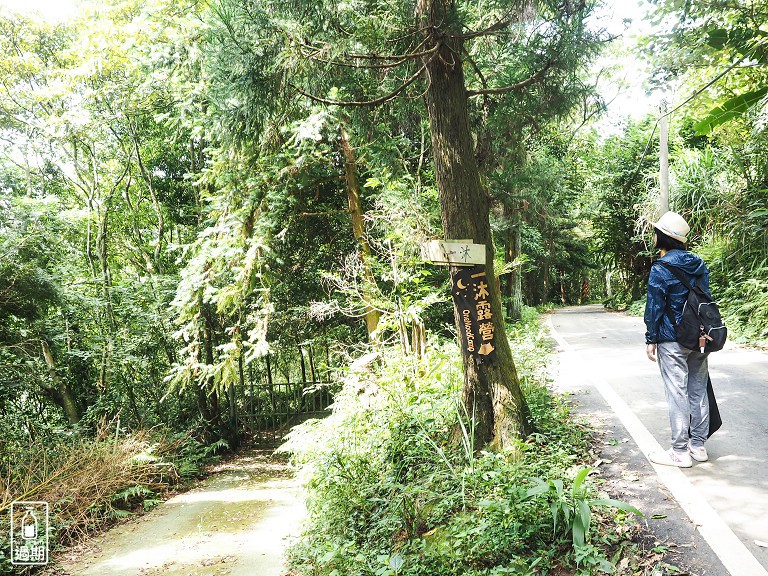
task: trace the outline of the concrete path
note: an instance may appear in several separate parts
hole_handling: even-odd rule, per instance
[[[142,517],[109,531],[92,541],[75,561],[64,561],[61,565],[64,574],[75,576],[210,576],[214,575],[243,576],[282,576],[286,572],[283,561],[283,553],[290,539],[296,537],[305,511],[298,484],[284,463],[274,459],[267,452],[251,451],[239,456],[189,492],[177,495]]]
[[[706,538],[723,564],[710,566],[707,575],[762,576],[768,574],[768,549],[764,547],[768,539],[768,354],[731,345],[710,357],[710,372],[724,425],[707,443],[710,460],[685,470],[651,465],[643,456],[651,448],[669,448],[669,425],[666,404],[657,365],[646,358],[643,319],[604,311],[601,305],[558,310],[550,319],[562,351],[559,386],[572,393],[599,419],[601,410],[618,421],[619,430],[612,442],[628,442],[613,452],[628,458],[635,454],[634,470],[650,472],[658,482],[657,495],[676,498],[691,519],[693,527]]]

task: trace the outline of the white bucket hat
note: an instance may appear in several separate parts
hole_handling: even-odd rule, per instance
[[[661,217],[657,222],[653,224],[654,227],[668,236],[684,243],[687,243],[687,235],[690,230],[690,227],[683,217],[675,212],[669,211],[664,214]]]

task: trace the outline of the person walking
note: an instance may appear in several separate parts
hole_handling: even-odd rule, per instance
[[[644,319],[647,330],[645,334],[646,352],[649,359],[658,363],[668,406],[671,431],[671,447],[668,451],[651,453],[648,458],[654,463],[685,468],[691,467],[694,460],[701,462],[708,460],[705,444],[709,428],[709,406],[707,394],[708,366],[708,353],[685,348],[676,341],[676,324],[680,321],[688,290],[672,272],[662,265],[651,266]],[[692,286],[699,287],[709,294],[709,271],[701,258],[685,249],[690,228],[683,217],[669,210],[654,225],[654,245],[661,252],[660,260],[680,270]]]

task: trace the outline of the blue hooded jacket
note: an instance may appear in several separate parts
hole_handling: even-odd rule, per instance
[[[668,301],[674,314],[676,322],[680,321],[688,290],[672,273],[663,266],[657,265],[651,268],[648,284],[647,298],[644,319],[647,330],[645,336],[646,344],[676,341],[675,329],[666,312],[666,306]],[[701,258],[690,252],[682,250],[670,250],[660,259],[678,268],[685,273],[691,285],[701,287],[706,293],[710,295],[709,280],[709,271]]]

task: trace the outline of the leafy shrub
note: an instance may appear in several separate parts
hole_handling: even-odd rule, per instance
[[[627,310],[631,305],[632,301],[632,297],[631,293],[625,290],[619,290],[614,292],[612,296],[603,300],[603,305],[610,310],[623,311]]]
[[[229,444],[224,438],[211,443],[206,443],[197,438],[193,432],[179,432],[170,434],[167,438],[162,436],[153,448],[154,452],[175,466],[176,471],[182,480],[191,480],[204,476],[204,467],[216,463],[219,459],[221,454],[230,450]]]
[[[590,536],[590,507],[611,504],[594,499],[585,474],[575,464],[584,459],[589,445],[590,429],[572,420],[567,405],[549,392],[545,387],[546,352],[550,346],[545,334],[534,323],[514,328],[516,360],[537,433],[505,453],[475,452],[469,444],[471,421],[459,403],[462,373],[455,345],[434,346],[422,363],[391,348],[365,356],[349,368],[342,391],[336,398],[332,415],[321,421],[310,421],[295,429],[282,449],[290,452],[307,476],[309,523],[301,539],[290,551],[291,566],[301,574],[309,576],[353,574],[389,575],[534,574],[560,563],[579,565],[585,572],[608,569],[609,564]]]
[[[642,299],[632,302],[626,311],[629,315],[642,317],[645,313],[646,301],[646,297],[643,297]]]
[[[745,257],[743,250],[736,250],[724,239],[712,239],[696,250],[708,264],[713,295],[718,302],[729,330],[729,338],[736,340],[746,340],[752,343],[768,345],[768,260],[764,253],[750,258]]]

